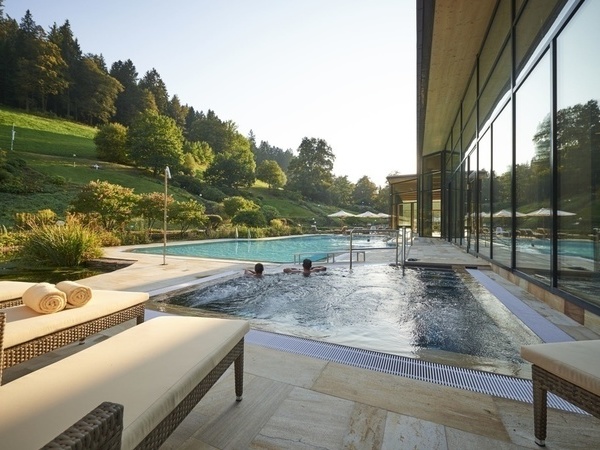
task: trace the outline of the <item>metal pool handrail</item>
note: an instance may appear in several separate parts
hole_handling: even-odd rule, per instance
[[[407,227],[403,226],[398,229],[390,229],[392,228],[374,230],[370,228],[353,228],[350,232],[350,256],[353,252],[353,235],[355,232],[362,233],[371,233],[375,231],[378,233],[395,233],[396,237],[396,266],[398,266],[400,231],[402,231],[402,256],[401,260],[403,269],[404,269],[405,258],[406,254],[406,246],[407,240],[406,235]],[[352,269],[352,264],[353,262],[352,257],[350,257],[350,269]]]

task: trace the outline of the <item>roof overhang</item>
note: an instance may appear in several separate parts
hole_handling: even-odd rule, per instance
[[[489,24],[497,4],[496,0],[417,0],[417,159],[419,168],[422,156],[445,149],[447,138],[459,111],[460,103],[465,93]]]

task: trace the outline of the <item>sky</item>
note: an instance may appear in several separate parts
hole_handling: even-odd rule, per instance
[[[29,8],[35,22],[47,31],[55,23],[60,26],[67,20],[84,53],[102,54],[109,69],[115,61],[131,59],[141,77],[154,67],[165,83],[170,97],[176,94],[182,103],[201,111],[213,110],[221,120],[236,122],[239,132],[248,137],[251,129],[258,144],[265,140],[272,146],[296,152],[304,137],[325,139],[335,155],[334,176],[347,176],[352,183],[367,175],[377,186],[386,186],[386,175],[416,173],[416,0],[169,0],[107,0],[92,2],[77,0],[4,0],[4,14],[20,22]]]

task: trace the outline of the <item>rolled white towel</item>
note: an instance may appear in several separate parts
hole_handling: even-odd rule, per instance
[[[56,284],[56,288],[60,290],[66,294],[67,308],[78,307],[84,306],[92,297],[92,290],[88,287],[72,281],[62,281]]]
[[[66,294],[49,283],[38,283],[27,289],[22,295],[23,304],[39,313],[44,314],[54,313],[63,310],[66,306]]]

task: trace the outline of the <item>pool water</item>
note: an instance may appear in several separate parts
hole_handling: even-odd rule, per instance
[[[329,251],[338,253],[348,251],[350,247],[350,235],[312,235],[265,239],[241,239],[205,241],[192,244],[170,245],[166,246],[166,254],[171,255],[267,262],[276,263],[293,263],[296,255],[301,255],[300,259],[309,258],[315,262],[326,258]],[[393,235],[357,235],[352,238],[353,249],[365,249],[386,248],[387,241]],[[163,254],[163,246],[135,248],[133,252],[156,254]]]
[[[600,247],[593,240],[575,239],[560,239],[558,242],[558,252],[561,257],[567,256],[588,259],[593,261],[597,257],[594,253],[600,251]],[[548,239],[517,239],[517,247],[522,251],[526,251],[532,253],[537,253],[547,255],[551,254],[551,241]]]
[[[175,296],[168,300],[169,304],[201,310],[210,315],[244,318],[255,328],[361,348],[408,356],[429,359],[432,355],[442,359],[449,354],[458,354],[478,368],[495,371],[499,367],[513,367],[516,373],[523,363],[519,355],[521,345],[539,343],[539,339],[507,310],[497,299],[465,273],[459,273],[449,270],[407,269],[403,275],[402,270],[387,265],[363,265],[351,270],[343,267],[328,268],[326,272],[306,277],[294,274],[269,274],[260,279],[249,277],[240,277]]]

